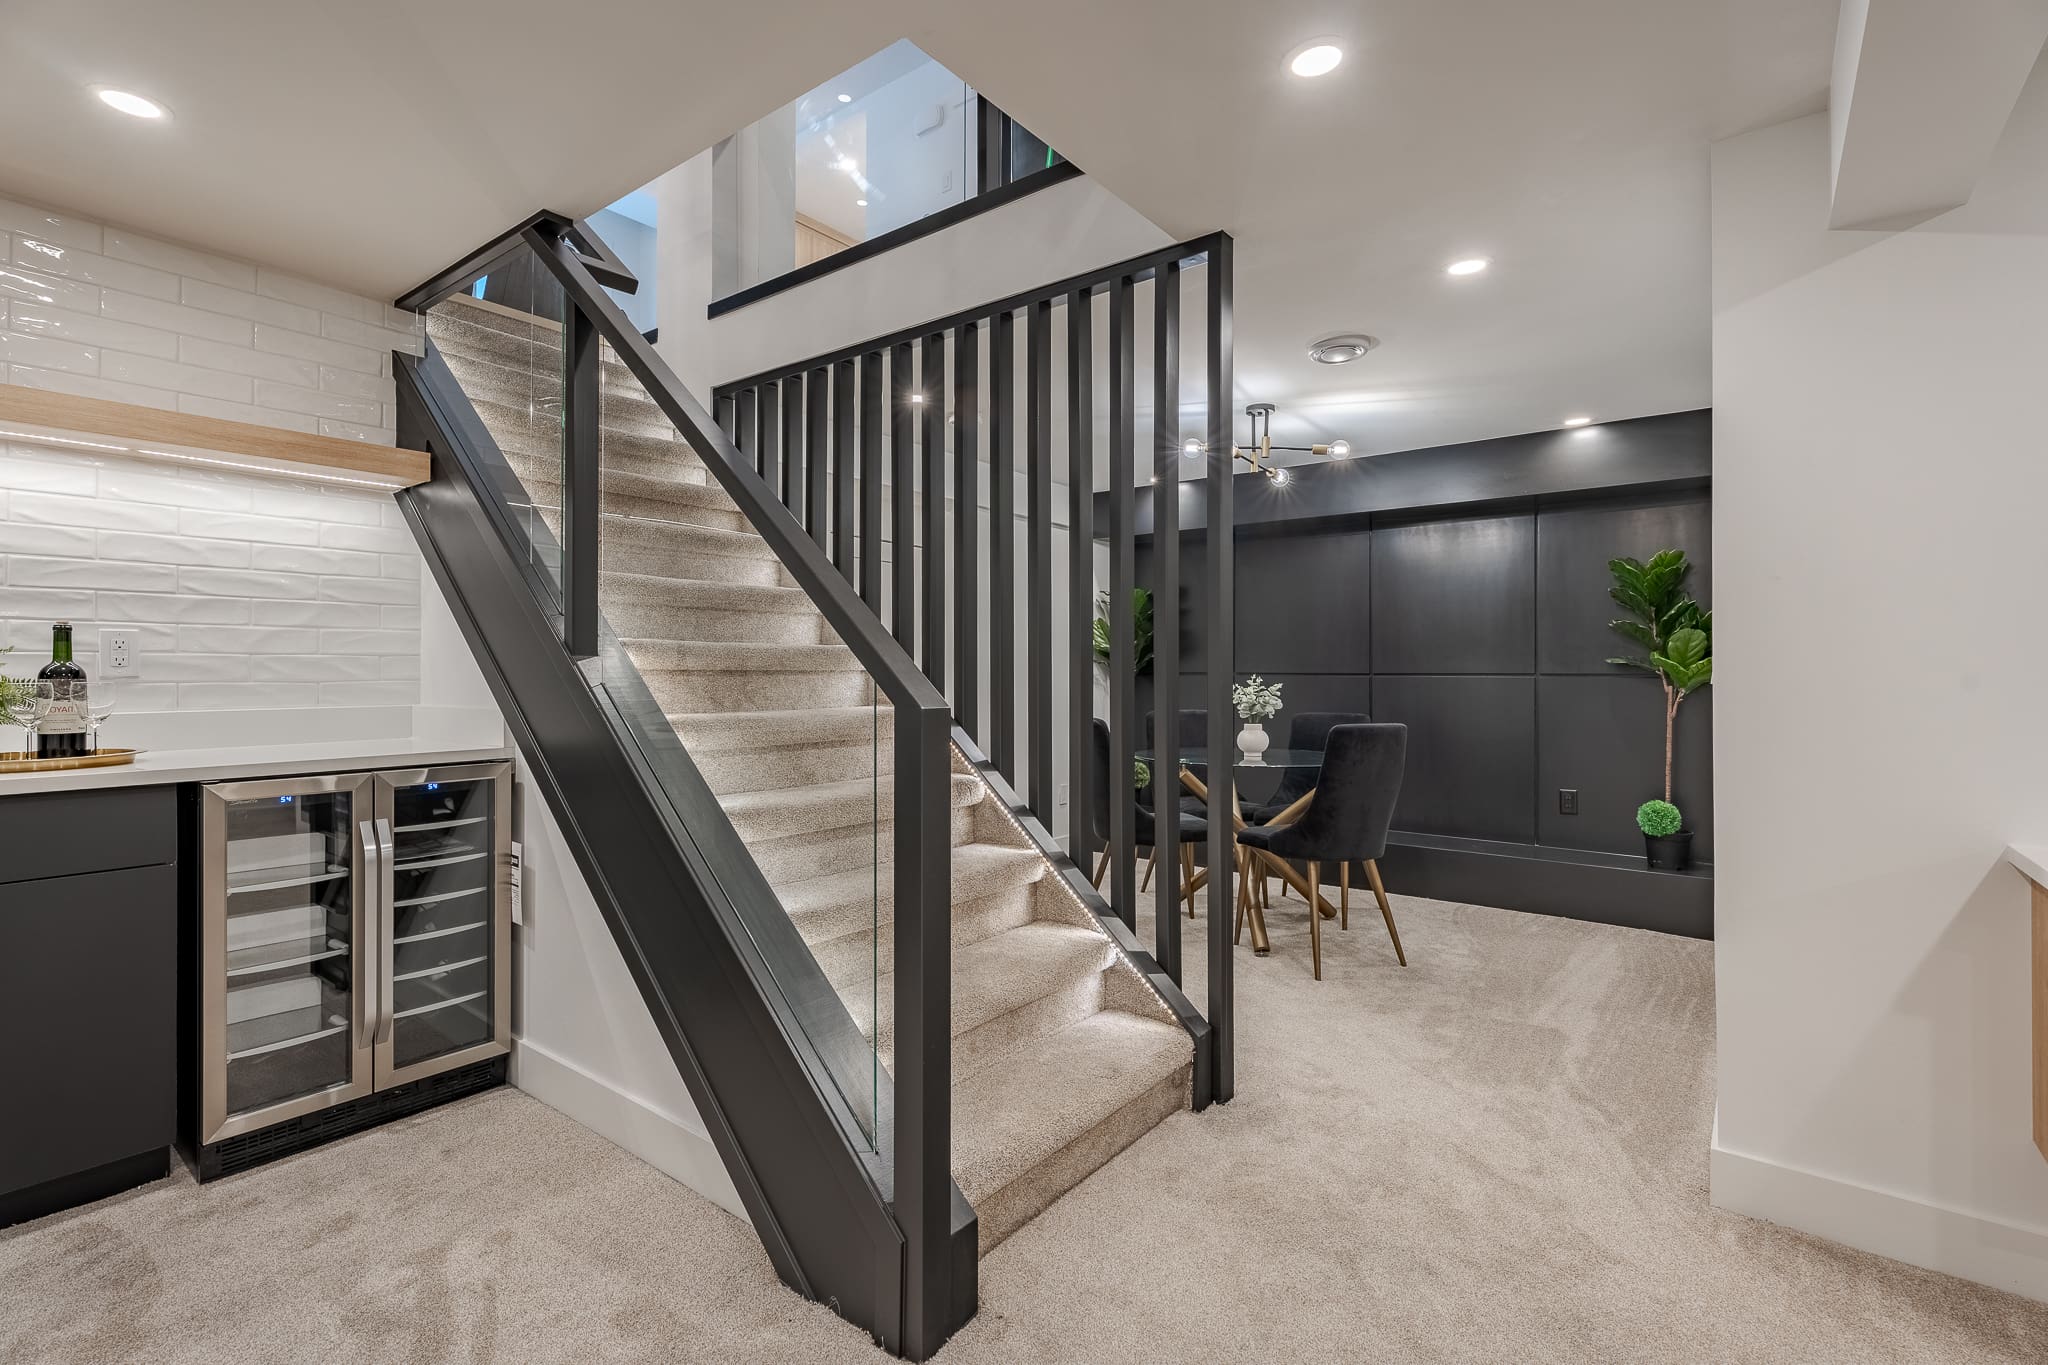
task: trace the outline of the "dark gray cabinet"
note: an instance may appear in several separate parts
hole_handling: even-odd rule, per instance
[[[150,787],[0,797],[0,1106],[9,1117],[0,1127],[0,1226],[105,1196],[165,1174],[176,1124],[178,940],[177,817],[174,789]]]

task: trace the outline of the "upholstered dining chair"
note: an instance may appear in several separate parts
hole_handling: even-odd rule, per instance
[[[1100,718],[1092,719],[1091,779],[1089,784],[1090,820],[1093,835],[1102,845],[1090,882],[1099,890],[1113,852],[1110,842],[1111,790],[1111,737],[1107,723]],[[1207,838],[1207,821],[1199,815],[1182,814],[1178,823],[1178,847],[1174,860],[1180,876],[1179,894],[1193,918],[1194,847]],[[1156,863],[1156,820],[1149,802],[1139,798],[1134,804],[1133,837],[1134,849],[1145,849],[1150,863]],[[1163,780],[1155,770],[1154,781]],[[1145,880],[1149,885],[1150,865]]]
[[[1205,749],[1208,742],[1208,712],[1204,709],[1184,709],[1177,712],[1178,747],[1183,751]],[[1206,819],[1210,812],[1204,799],[1185,792],[1181,800],[1182,814]],[[1156,712],[1147,712],[1145,719],[1146,749],[1157,751]],[[1206,763],[1195,762],[1182,765],[1195,777],[1206,784],[1208,780]],[[1247,821],[1252,819],[1255,807],[1250,801],[1240,801],[1240,815]]]
[[[1291,750],[1322,752],[1325,748],[1330,731],[1339,725],[1371,723],[1367,713],[1333,712],[1299,712],[1291,718],[1287,747]],[[1269,800],[1257,807],[1252,818],[1253,823],[1263,823],[1270,820],[1315,788],[1317,778],[1313,769],[1293,768],[1283,773],[1281,781]]]
[[[1312,801],[1299,819],[1284,825],[1258,825],[1238,832],[1239,845],[1273,857],[1305,862],[1310,895],[1309,915],[1315,978],[1321,980],[1321,911],[1318,903],[1321,864],[1334,861],[1340,865],[1340,927],[1348,929],[1349,870],[1352,862],[1362,862],[1401,965],[1407,962],[1375,860],[1383,855],[1404,772],[1407,730],[1402,724],[1346,724],[1330,729]]]

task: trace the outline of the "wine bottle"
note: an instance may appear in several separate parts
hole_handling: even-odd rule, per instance
[[[53,624],[52,661],[37,674],[39,682],[50,684],[53,696],[49,710],[37,726],[37,751],[39,757],[50,758],[84,756],[87,752],[87,684],[85,670],[73,660],[72,626],[68,621]]]

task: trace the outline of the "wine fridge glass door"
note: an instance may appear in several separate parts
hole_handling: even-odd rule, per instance
[[[377,794],[379,827],[388,855],[381,891],[384,907],[379,1026],[376,1041],[376,1077],[381,1088],[505,1053],[509,1047],[509,765],[492,764],[421,772],[379,774]]]
[[[371,1086],[370,1007],[361,990],[374,965],[365,928],[365,865],[357,828],[369,816],[370,786],[362,775],[209,785],[202,808],[205,869],[203,904],[203,1141],[210,1142],[368,1094]]]

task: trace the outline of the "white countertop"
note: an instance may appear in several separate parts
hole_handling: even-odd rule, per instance
[[[230,748],[143,751],[130,765],[0,775],[0,797],[41,792],[191,782],[204,782],[313,773],[501,761],[514,756],[506,747],[464,748],[431,745],[411,740],[395,738]]]
[[[2009,845],[2005,850],[2005,860],[2038,885],[2048,887],[2048,844]]]

